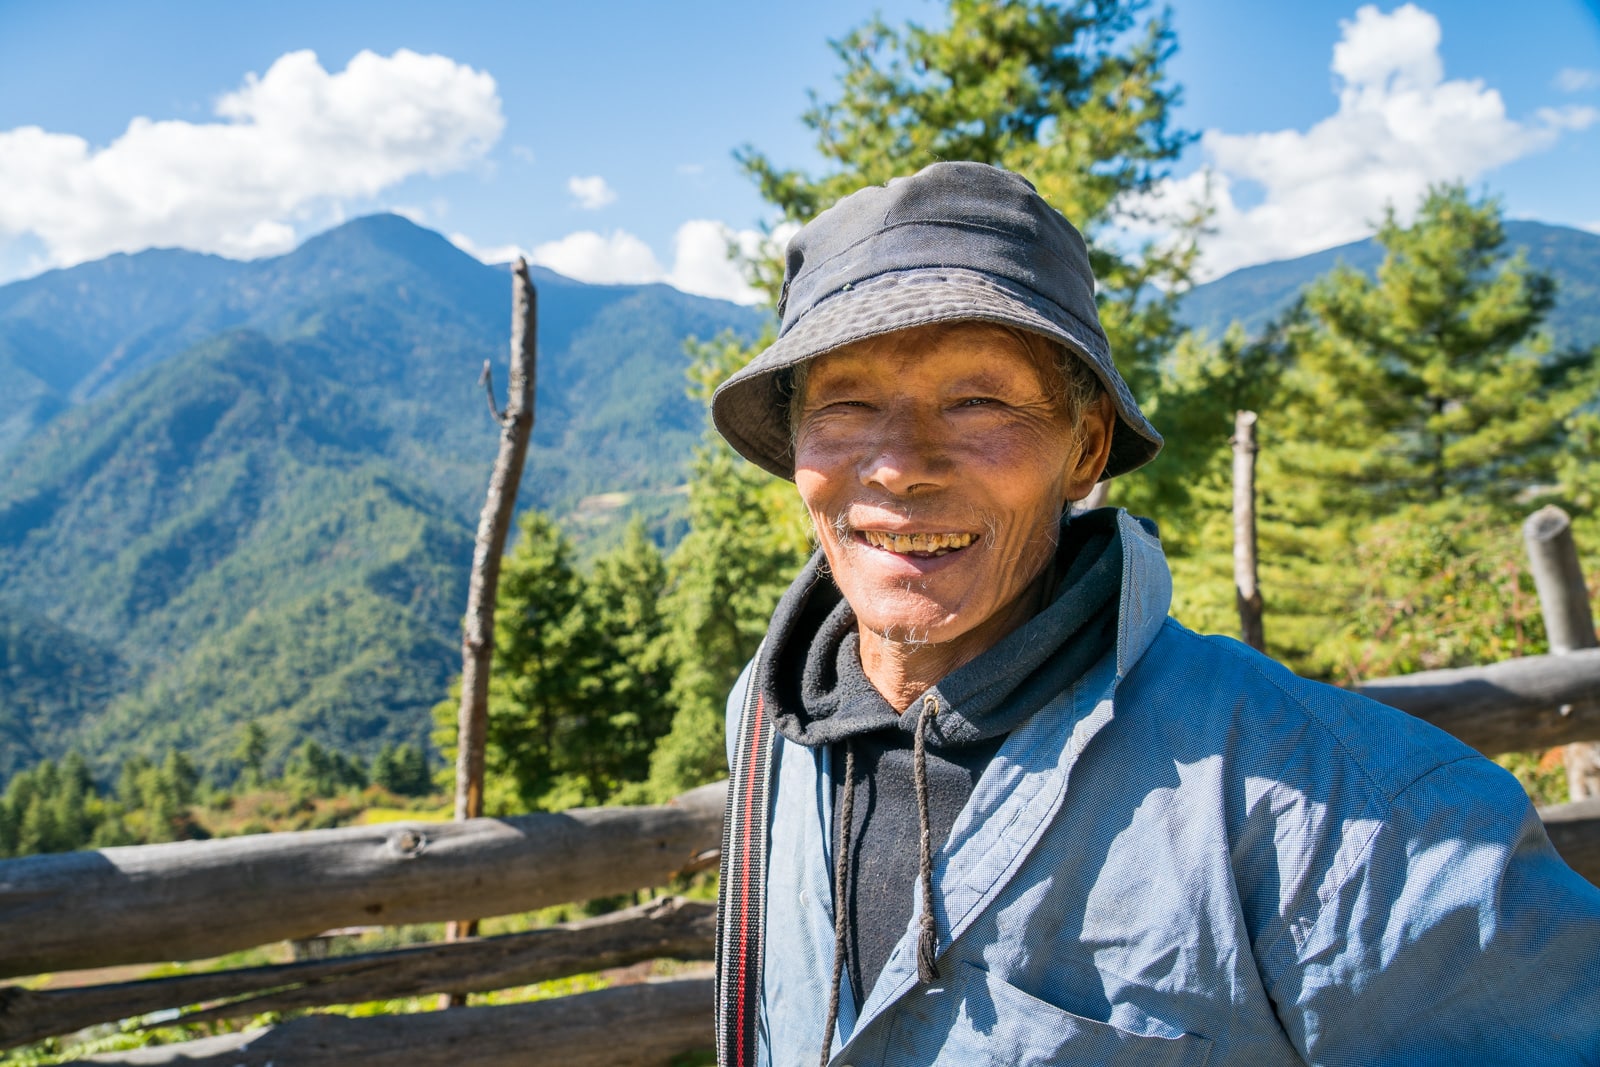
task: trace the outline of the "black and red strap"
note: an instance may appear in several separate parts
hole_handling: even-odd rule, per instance
[[[763,964],[766,883],[770,825],[770,795],[774,725],[756,682],[760,672],[751,672],[729,779],[729,794],[721,854],[716,949],[716,1004],[717,1050],[719,1067],[755,1067]]]

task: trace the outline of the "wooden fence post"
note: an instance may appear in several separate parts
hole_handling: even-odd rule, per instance
[[[516,496],[533,427],[536,374],[536,296],[525,259],[518,258],[513,268],[513,307],[510,350],[510,375],[506,410],[499,415],[500,441],[477,531],[463,634],[463,663],[459,712],[455,813],[457,821],[481,817],[483,808],[483,780],[489,677],[494,648],[494,618],[501,558],[512,520]],[[446,935],[452,940],[476,934],[476,922],[451,923]],[[492,389],[486,367],[485,380],[490,389],[490,410],[494,412]]]
[[[1256,412],[1241,410],[1236,413],[1234,434],[1230,440],[1233,447],[1234,572],[1236,587],[1236,603],[1240,618],[1242,640],[1256,650],[1264,652],[1263,603],[1258,578],[1254,475],[1257,446],[1255,438]]]
[[[1560,654],[1598,646],[1595,625],[1568,513],[1551,504],[1533,513],[1523,524],[1524,538],[1552,653]],[[1600,798],[1600,742],[1574,742],[1563,748],[1571,801]]]

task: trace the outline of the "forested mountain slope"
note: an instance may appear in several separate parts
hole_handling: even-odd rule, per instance
[[[0,614],[0,776],[76,745],[104,769],[131,752],[182,744],[204,768],[224,768],[242,722],[260,720],[277,757],[307,737],[368,756],[386,741],[420,741],[457,660],[456,632],[476,515],[498,439],[476,377],[485,357],[503,367],[509,327],[509,274],[465,256],[442,238],[395,216],[374,216],[319,236],[285,257],[246,264],[174,251],[117,257],[0,288]],[[701,414],[685,395],[683,338],[759,329],[760,314],[659,286],[590,286],[536,270],[540,292],[538,420],[522,502],[562,510],[589,493],[671,489],[700,430]]]

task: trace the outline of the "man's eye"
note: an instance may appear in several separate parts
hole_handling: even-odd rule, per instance
[[[997,398],[984,396],[964,398],[958,402],[958,407],[973,407],[997,404],[1001,402]]]

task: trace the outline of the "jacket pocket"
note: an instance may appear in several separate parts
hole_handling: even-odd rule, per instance
[[[923,1062],[1002,1067],[1041,1067],[1066,1064],[1135,1065],[1142,1067],[1204,1067],[1210,1057],[1211,1041],[1191,1033],[1173,1037],[1138,1034],[1062,1010],[1019,989],[972,964],[962,962],[958,982],[929,996],[948,999],[947,1031],[936,1025],[924,1030],[938,1013],[914,1012],[923,1019],[901,1019],[902,1049],[909,1045],[927,1046],[937,1057]]]

